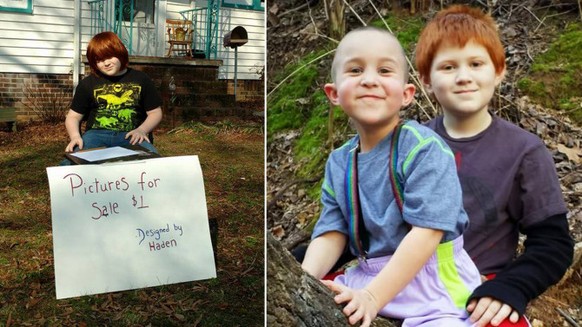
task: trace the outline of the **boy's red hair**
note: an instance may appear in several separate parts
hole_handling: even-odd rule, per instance
[[[128,52],[125,46],[116,34],[112,32],[101,32],[93,37],[88,44],[86,54],[91,70],[95,74],[100,74],[100,73],[97,67],[97,62],[103,60],[115,57],[121,62],[121,71],[127,67],[129,59]]]
[[[430,71],[435,55],[439,48],[444,44],[452,46],[464,47],[468,41],[473,41],[485,47],[488,52],[495,67],[497,75],[502,73],[505,68],[505,55],[503,46],[500,40],[496,24],[491,16],[476,8],[469,7],[464,5],[455,5],[437,13],[433,19],[428,23],[422,32],[417,43],[415,61],[418,72],[425,83],[430,83]]]

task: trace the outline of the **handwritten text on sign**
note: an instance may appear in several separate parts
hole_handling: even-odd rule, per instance
[[[98,194],[108,192],[129,192],[131,187],[126,176],[114,181],[107,180],[103,181],[96,178],[90,181],[84,180],[82,176],[76,173],[69,173],[63,177],[69,184],[71,193],[71,197],[90,194]],[[93,211],[91,218],[96,220],[109,215],[119,214],[119,203],[115,202],[110,202],[106,204],[100,204],[94,201],[91,205],[97,212]],[[146,172],[141,172],[137,183],[139,187],[133,187],[142,192],[149,189],[157,188],[160,178],[153,178],[153,180],[145,180]],[[150,208],[144,204],[144,199],[143,195],[136,196],[134,193],[131,197],[132,205],[138,209]]]
[[[216,277],[214,261],[210,239],[202,174],[197,156],[185,156],[154,159],[143,161],[98,165],[88,165],[47,168],[51,197],[57,299],[63,298],[168,284]]]

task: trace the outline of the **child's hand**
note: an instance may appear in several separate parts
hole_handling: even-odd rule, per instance
[[[471,313],[470,320],[476,323],[476,326],[485,326],[489,324],[493,326],[498,326],[503,321],[508,318],[512,323],[516,323],[519,319],[519,314],[508,305],[489,297],[483,297],[478,300],[476,299],[472,299],[467,307],[467,311]]]
[[[130,144],[135,145],[137,142],[137,144],[141,144],[144,140],[148,142],[149,143],[151,143],[146,133],[144,133],[141,129],[137,128],[126,134],[125,139],[131,138],[130,139]]]
[[[81,151],[83,148],[83,141],[81,137],[80,136],[78,137],[72,138],[65,150],[65,152],[73,152],[76,145],[77,146],[78,146]]]
[[[346,306],[344,307],[343,312],[348,318],[349,323],[352,325],[361,320],[361,327],[368,327],[377,315],[379,310],[376,300],[371,293],[364,289],[356,290],[350,288],[333,282],[328,280],[322,280],[321,282],[334,292],[338,294],[334,298],[335,302],[339,304],[341,303],[348,302]]]

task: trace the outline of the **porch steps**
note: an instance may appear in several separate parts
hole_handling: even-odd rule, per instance
[[[186,121],[198,119],[205,117],[225,117],[238,115],[239,110],[234,95],[229,93],[227,80],[218,80],[218,68],[223,63],[219,60],[172,58],[130,58],[131,67],[146,72],[155,82],[164,100],[164,110],[173,115],[175,119]]]

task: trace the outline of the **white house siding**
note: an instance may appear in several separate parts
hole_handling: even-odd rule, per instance
[[[231,31],[237,26],[241,26],[246,29],[248,36],[248,43],[242,46],[237,49],[237,79],[243,79],[258,80],[261,76],[255,72],[265,66],[265,45],[266,47],[265,16],[264,11],[247,10],[243,9],[221,8],[219,20],[219,34],[223,35]],[[222,36],[219,41],[217,59],[223,60],[223,65],[219,70],[219,79],[234,79],[235,54],[235,50],[229,47],[222,47]]]
[[[73,57],[74,15],[74,0],[34,0],[32,14],[20,13],[14,13],[6,11],[0,11],[0,72],[13,73],[33,73],[68,74],[72,72]]]
[[[74,46],[74,25],[75,21],[74,0],[33,0],[33,14],[0,11],[0,72],[19,73],[71,74],[73,70]],[[237,26],[243,26],[248,32],[248,43],[238,48],[238,79],[247,79],[256,80],[261,77],[255,72],[265,66],[265,34],[264,11],[227,8],[221,8],[219,16],[218,59],[224,61],[219,73],[219,79],[234,79],[234,49],[222,47],[223,34],[229,32]],[[167,8],[156,14],[158,26],[165,26],[165,18],[181,18],[179,12],[197,7],[193,0],[160,0],[159,4],[160,8]],[[90,8],[87,0],[81,0],[81,19],[80,50],[83,55],[88,42],[92,36],[90,25]],[[168,47],[164,28],[159,28],[155,50],[150,50],[148,55],[164,56]],[[134,40],[138,37],[134,32]]]
[[[172,19],[180,19],[184,18],[178,13],[181,11],[188,10],[193,8],[191,4],[190,0],[173,0],[175,1],[168,2],[166,8],[166,12],[167,18]]]

